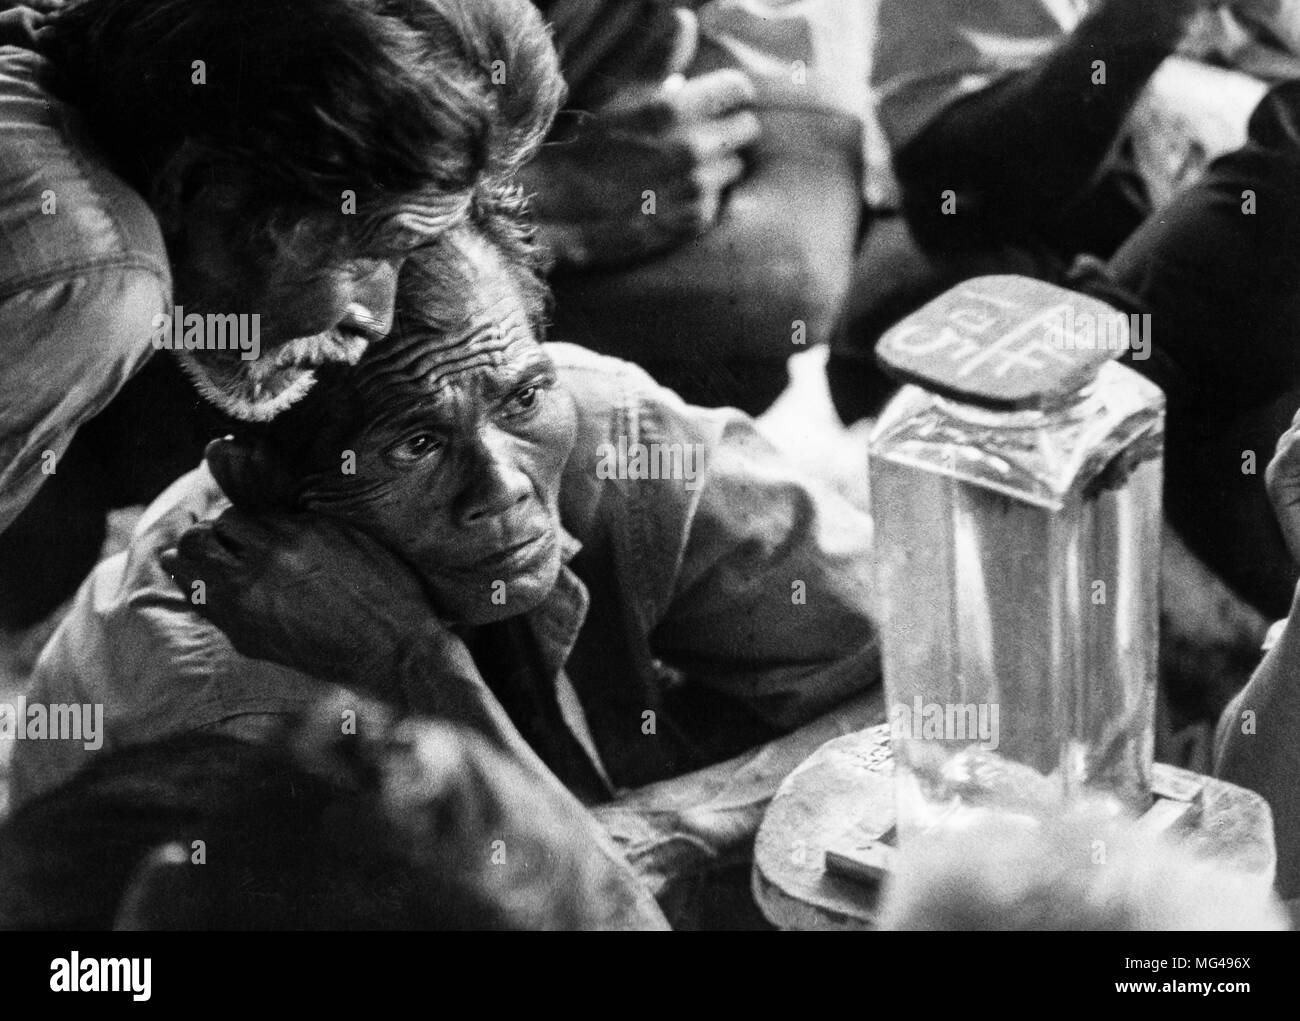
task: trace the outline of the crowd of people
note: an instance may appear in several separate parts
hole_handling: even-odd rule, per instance
[[[1214,650],[1160,677],[1169,712],[1209,729],[1219,776],[1265,795],[1276,818],[1279,894],[1300,898],[1300,770],[1289,721],[1300,723],[1300,626],[1279,625],[1260,663],[1264,623],[1289,613],[1300,571],[1300,7],[1289,0],[618,0],[36,0],[0,10],[0,627],[11,634],[57,619],[23,694],[32,705],[103,705],[103,739],[14,742],[9,816],[0,822],[0,928],[647,928],[759,924],[746,861],[763,809],[783,778],[826,740],[884,720],[869,513],[772,445],[754,421],[786,390],[791,356],[826,348],[826,391],[846,428],[877,413],[896,387],[872,357],[880,335],[956,283],[993,273],[1038,277],[1152,318],[1151,357],[1129,362],[1167,394],[1168,646]],[[965,912],[935,898],[952,860],[906,871],[887,925],[1043,925],[993,894]],[[1096,925],[1204,924],[1170,909],[1122,905]],[[147,506],[122,551],[100,560],[110,510]],[[1187,592],[1225,607],[1225,634],[1192,635]],[[1216,916],[1217,925],[1281,924],[1268,910]],[[1135,843],[1143,869],[1168,850]],[[1182,91],[1202,75],[1236,87]]]

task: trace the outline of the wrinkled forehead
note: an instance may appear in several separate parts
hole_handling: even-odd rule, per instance
[[[432,249],[421,251],[404,265],[398,291],[396,321],[388,340],[372,348],[353,371],[353,386],[367,402],[395,403],[407,399],[436,398],[454,384],[461,387],[491,383],[493,376],[508,376],[529,364],[548,360],[534,330],[529,304],[519,281],[497,249],[475,232],[460,232]]]
[[[353,241],[362,249],[408,251],[459,229],[468,219],[473,194],[468,191],[449,193],[431,190],[424,193],[408,195],[380,209],[369,211],[369,215],[360,218]]]
[[[436,413],[438,418],[459,419],[478,404],[486,410],[488,400],[505,394],[528,377],[553,370],[549,356],[537,337],[530,305],[517,278],[495,247],[476,233],[465,231],[416,253],[402,265],[394,327],[384,341],[371,345],[356,366],[328,365],[318,371],[318,386],[306,399],[277,418],[269,427],[276,446],[308,472],[337,466],[337,444],[351,442],[367,431],[405,420],[409,413]]]

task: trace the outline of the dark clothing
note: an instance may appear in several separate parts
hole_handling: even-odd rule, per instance
[[[710,0],[685,2],[534,0],[553,26],[573,110],[595,111],[617,93],[660,84],[680,26],[674,7],[695,11],[701,44],[686,73],[692,77],[724,68],[742,70],[755,85],[762,137],[745,151],[746,175],[727,194],[722,215],[707,231],[654,254],[624,262],[585,262],[558,252],[559,264],[549,278],[555,301],[549,337],[633,361],[691,403],[709,407],[732,406],[757,416],[773,404],[788,384],[786,361],[803,346],[824,342],[830,335],[846,290],[861,215],[866,71],[866,18],[850,4],[794,5],[767,0],[740,5]],[[850,66],[829,42],[857,39],[860,28],[862,67]],[[561,144],[582,120],[563,116],[550,139]],[[795,85],[789,69],[799,65],[807,78]]]
[[[1128,157],[1122,129],[1147,81],[1173,49],[1171,41],[1122,37],[1112,21],[1095,15],[1088,17],[1042,61],[952,104],[918,135],[898,148],[894,162],[909,218],[923,244],[961,248],[1025,237],[1031,248],[1040,245],[1068,257],[1080,252],[1108,255],[1135,229],[1149,211],[1142,185]],[[955,192],[959,215],[944,216],[940,197],[946,189]],[[1101,53],[1106,57],[1106,85],[1093,84],[1093,63]]]
[[[1264,470],[1300,402],[1300,80],[1273,87],[1251,118],[1248,145],[1215,161],[1204,178],[1136,232],[1107,265],[1111,279],[1152,314],[1156,358],[1133,366],[1164,387],[1169,397],[1166,500],[1169,516],[1193,550],[1270,617],[1286,615],[1298,576],[1274,520],[1264,488]]]
[[[986,273],[1019,272],[1075,287],[1129,312],[1152,313],[1152,358],[1130,364],[1164,388],[1169,399],[1166,506],[1169,518],[1195,553],[1266,614],[1285,616],[1298,575],[1271,514],[1264,486],[1264,469],[1300,401],[1300,114],[1300,81],[1274,86],[1251,118],[1248,145],[1213,162],[1202,179],[1144,224],[1107,260],[1103,274],[1087,261],[1067,270],[1061,257],[1043,246],[1004,244],[999,248],[973,246],[952,257],[923,248],[900,222],[874,243],[873,263],[892,267],[894,295],[857,314],[863,331],[841,330],[829,372],[840,414],[852,421],[876,412],[894,388],[873,365],[874,341],[891,323],[962,279]]]
[[[942,74],[929,86],[908,82],[895,57],[877,52],[885,80],[878,81],[894,148],[894,168],[903,191],[903,215],[879,218],[858,257],[853,289],[831,341],[830,383],[836,408],[847,423],[875,414],[893,389],[874,367],[874,347],[884,331],[954,285],[973,276],[1012,273],[1064,284],[1075,256],[1084,253],[1107,259],[1143,223],[1151,208],[1129,155],[1124,126],[1141,92],[1178,40],[1140,34],[1109,10],[1091,12],[1066,34],[1051,16],[1031,31],[1026,9],[1025,38],[1001,40],[1007,53],[1028,47],[1043,54],[1022,70],[1007,70],[965,96]],[[1004,15],[971,9],[967,35],[1011,27]],[[1094,60],[1105,56],[1106,85],[1093,84]],[[900,8],[889,16],[903,24],[923,14]],[[957,64],[975,78],[976,57],[968,53]],[[885,29],[882,44],[894,38]],[[956,206],[944,205],[947,192]]]
[[[878,218],[856,261],[854,286],[831,342],[830,382],[837,409],[847,423],[876,414],[893,388],[874,367],[874,345],[888,328],[961,281],[979,275],[1018,274],[1063,284],[1076,254],[1110,257],[1151,212],[1143,186],[1128,158],[1122,129],[1141,91],[1174,47],[1173,40],[1128,39],[1111,18],[1092,14],[1032,67],[1003,75],[993,83],[951,103],[914,134],[895,139],[894,168],[903,191],[903,215]],[[1106,53],[1106,85],[1092,85],[1092,63],[1099,51]],[[944,195],[951,192],[955,206],[945,206]]]

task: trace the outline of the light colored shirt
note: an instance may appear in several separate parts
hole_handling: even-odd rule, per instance
[[[877,0],[712,0],[697,7],[702,35],[727,50],[763,91],[779,90],[783,95],[805,93],[817,103],[861,121],[863,134],[864,186],[867,199],[874,207],[890,207],[898,198],[887,144],[878,124],[870,92],[871,60],[874,47]]]
[[[110,170],[75,109],[59,97],[59,72],[31,47],[33,13],[20,8],[0,13],[0,531],[7,527],[58,465],[77,428],[102,410],[152,353],[149,340],[154,316],[170,309],[171,273],[158,223],[142,197]]]
[[[538,647],[544,683],[553,686],[567,726],[608,784],[611,798],[739,754],[725,710],[713,732],[674,709],[683,688],[710,694],[784,733],[811,723],[878,686],[878,637],[870,618],[869,519],[806,480],[757,433],[752,420],[733,410],[689,407],[635,366],[567,345],[548,345],[579,410],[578,439],[562,480],[561,513],[567,544],[566,565],[549,597],[524,617]],[[254,741],[322,695],[324,685],[290,669],[240,656],[220,631],[197,615],[157,560],[193,522],[218,516],[229,505],[205,467],[176,482],[143,516],[129,550],[101,564],[82,586],[68,615],[40,657],[29,696],[30,702],[103,704],[104,750],[196,730],[223,730]],[[699,444],[705,458],[696,479],[600,478],[599,463],[622,438],[629,444]],[[66,779],[94,754],[76,740],[18,741],[12,761],[15,804]],[[819,731],[819,741],[873,721],[861,716]],[[769,769],[761,778],[769,794],[781,777]],[[645,731],[646,712],[655,713],[652,736]]]

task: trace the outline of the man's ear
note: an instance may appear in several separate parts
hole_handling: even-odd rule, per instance
[[[192,931],[208,928],[209,909],[197,869],[191,862],[189,853],[183,844],[175,842],[154,848],[141,862],[127,886],[113,924],[114,931]]]
[[[278,454],[263,440],[226,437],[210,442],[205,451],[205,457],[209,468],[221,489],[236,507],[245,510],[297,510],[297,481]]]

